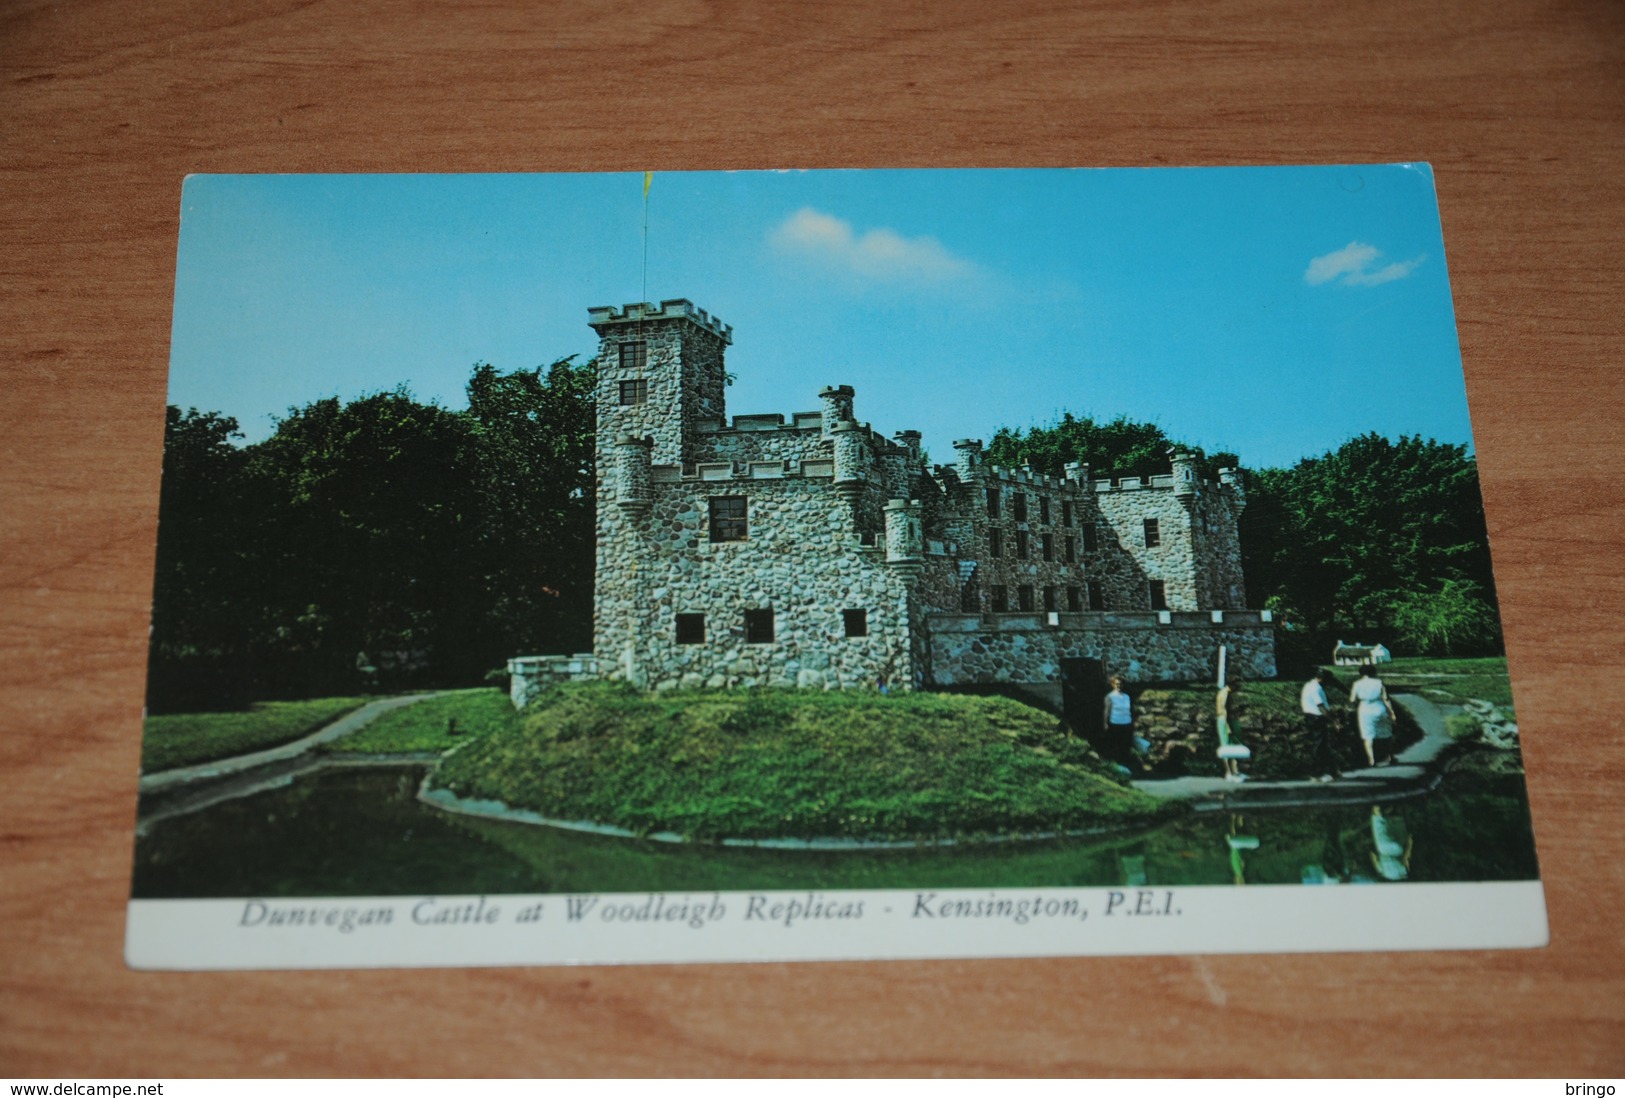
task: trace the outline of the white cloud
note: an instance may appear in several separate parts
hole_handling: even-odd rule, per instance
[[[1407,277],[1422,263],[1425,256],[1418,256],[1410,260],[1378,265],[1383,253],[1372,245],[1356,242],[1352,242],[1342,249],[1311,259],[1304,275],[1305,281],[1311,285],[1319,285],[1339,280],[1342,285],[1361,286],[1377,285]]]
[[[896,282],[941,283],[969,278],[976,273],[975,265],[950,253],[938,240],[927,236],[908,238],[888,228],[875,228],[857,235],[849,222],[810,208],[804,208],[791,215],[770,234],[770,242],[781,251],[815,258],[838,268],[870,279]]]

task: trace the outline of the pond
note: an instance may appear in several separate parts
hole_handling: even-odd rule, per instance
[[[417,801],[422,766],[315,771],[284,786],[151,823],[138,838],[133,891],[135,898],[178,898],[745,890],[1160,886],[1164,885],[1431,882],[1535,879],[1538,874],[1521,771],[1470,758],[1429,795],[1379,805],[1198,812],[1139,833],[1015,843],[853,851],[782,850],[660,843],[452,815]]]

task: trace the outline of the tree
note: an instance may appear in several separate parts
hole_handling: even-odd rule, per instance
[[[1146,477],[1170,472],[1169,450],[1177,448],[1187,449],[1197,456],[1202,475],[1213,477],[1219,467],[1235,467],[1238,463],[1236,455],[1226,452],[1207,456],[1199,447],[1185,447],[1170,439],[1160,427],[1120,417],[1105,423],[1067,413],[1052,427],[1035,427],[1025,431],[1000,427],[988,445],[987,458],[992,463],[1015,468],[1029,463],[1035,471],[1061,478],[1069,461],[1089,464],[1092,476],[1120,475]]]

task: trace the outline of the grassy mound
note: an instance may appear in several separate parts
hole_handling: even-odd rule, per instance
[[[433,781],[461,797],[497,800],[555,818],[612,824],[640,833],[672,831],[694,838],[786,838],[937,839],[1128,825],[1163,816],[1172,809],[1108,776],[1104,765],[1081,741],[1066,736],[1053,717],[1005,698],[780,690],[641,693],[613,685],[593,684],[556,689],[531,704],[518,728],[497,730],[447,756]]]

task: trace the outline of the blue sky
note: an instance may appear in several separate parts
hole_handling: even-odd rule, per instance
[[[951,440],[1052,422],[1062,413],[1155,421],[1178,440],[1237,453],[1250,467],[1289,464],[1369,430],[1470,444],[1470,429],[1432,176],[1425,164],[1312,168],[838,171],[656,174],[649,192],[645,275],[643,174],[408,176],[190,176],[183,194],[169,401],[236,416],[250,442],[267,436],[286,409],[329,395],[350,398],[405,383],[420,398],[459,408],[471,366],[484,360],[505,371],[595,352],[587,307],[684,296],[732,325],[730,414],[813,410],[821,385],[853,384],[858,415],[885,433],[919,428],[935,461],[952,461]]]

